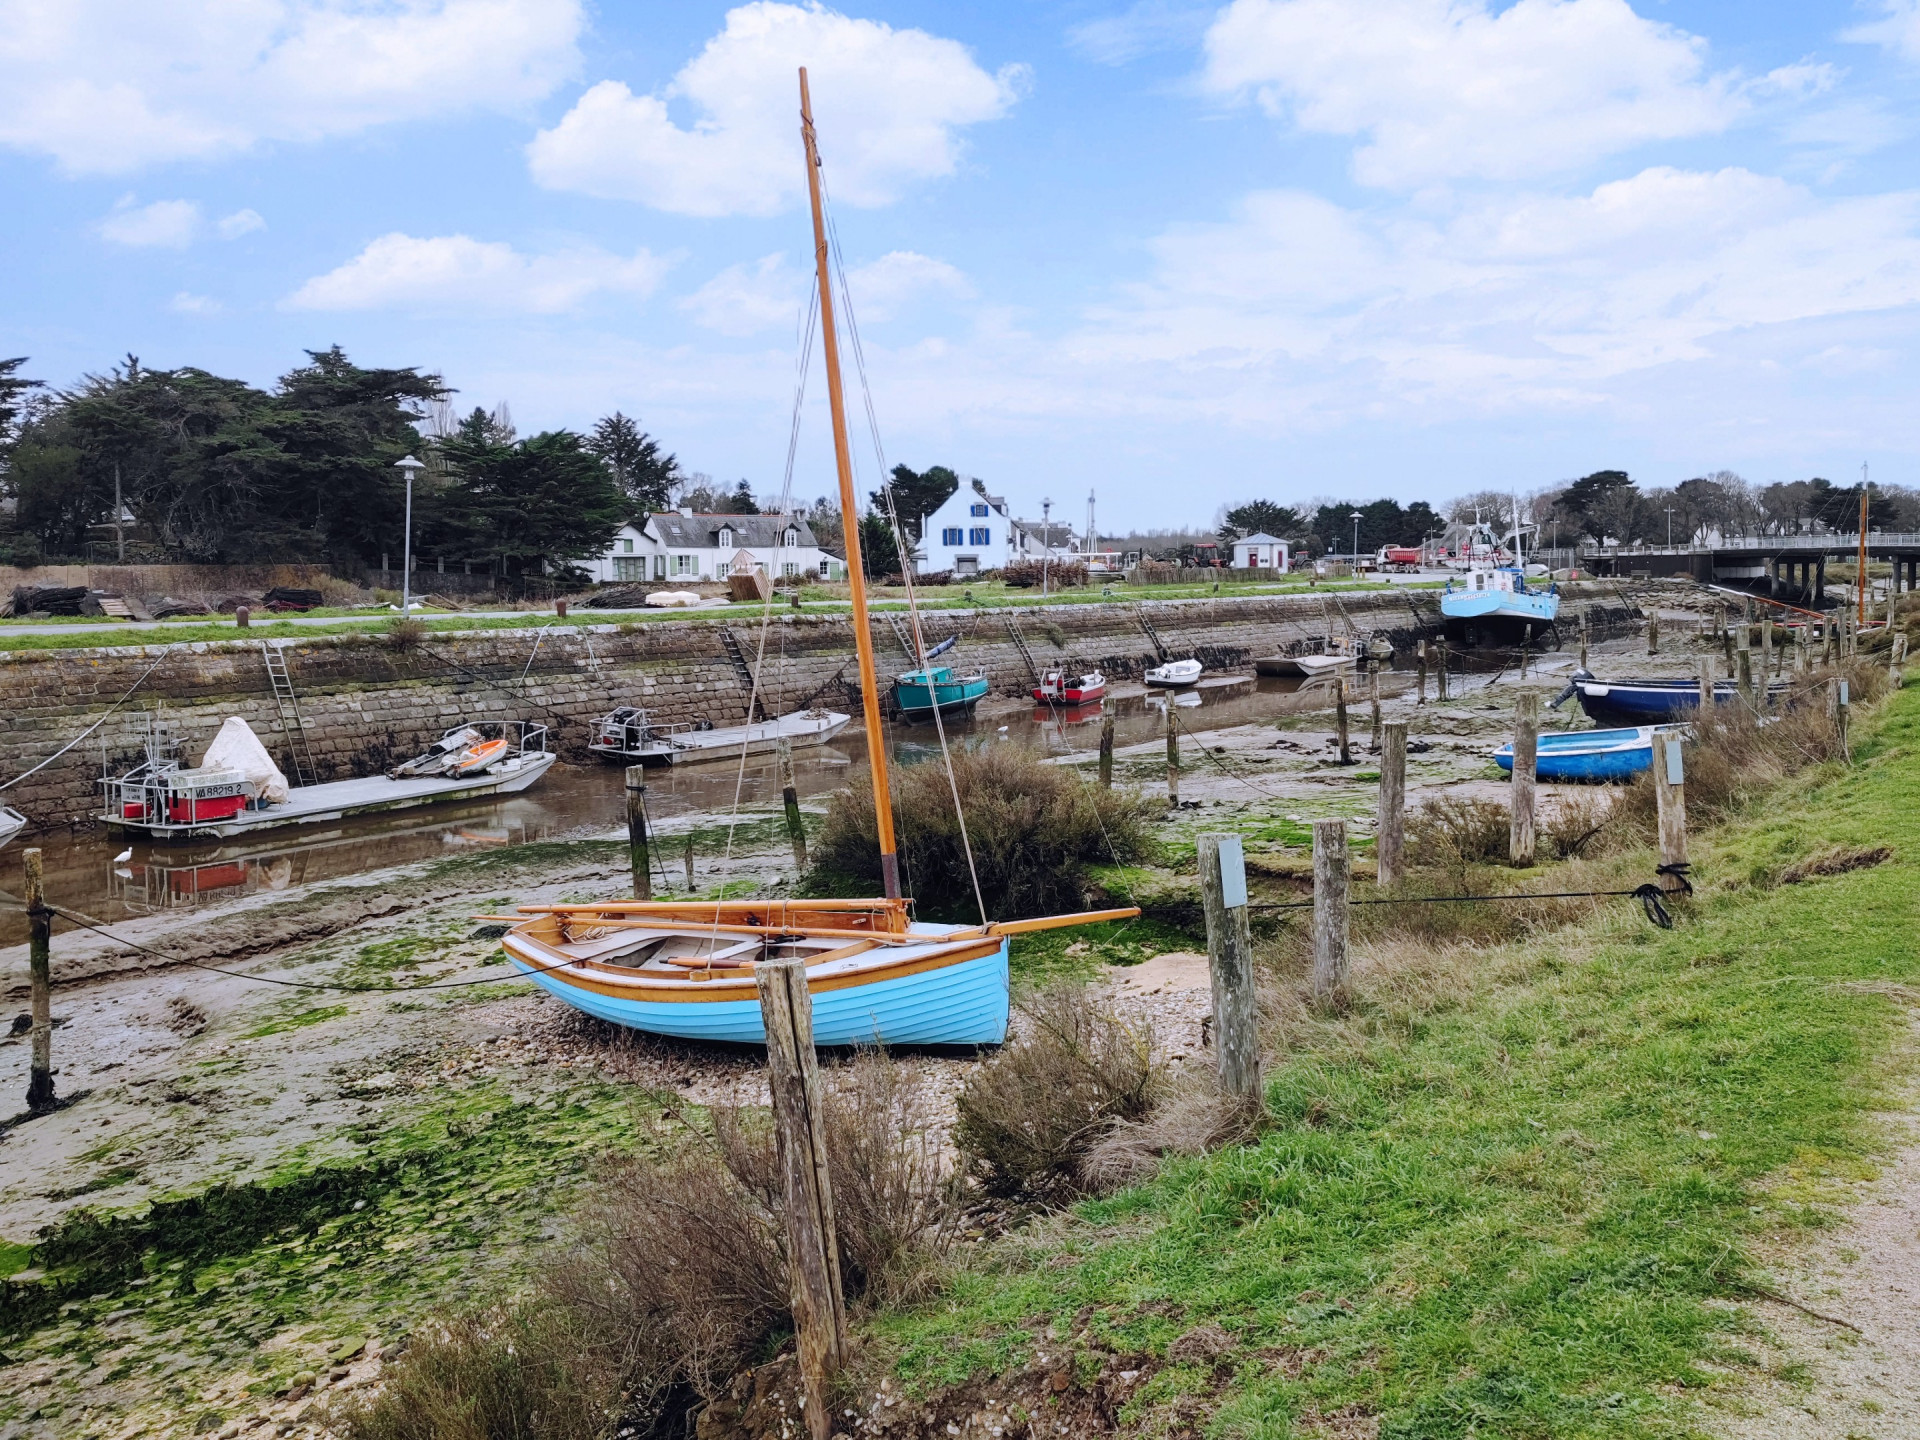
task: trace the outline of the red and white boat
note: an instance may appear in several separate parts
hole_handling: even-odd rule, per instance
[[[1042,703],[1060,705],[1081,705],[1101,699],[1106,694],[1106,680],[1100,672],[1094,671],[1076,675],[1059,669],[1051,669],[1044,673],[1039,684],[1031,692],[1035,700]]]

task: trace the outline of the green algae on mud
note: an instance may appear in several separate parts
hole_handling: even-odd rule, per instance
[[[304,1146],[262,1181],[167,1197],[132,1213],[75,1212],[42,1235],[24,1258],[9,1252],[9,1267],[38,1277],[0,1292],[0,1338],[11,1366],[0,1370],[0,1423],[17,1422],[48,1404],[105,1415],[153,1405],[174,1411],[203,1404],[201,1391],[242,1371],[254,1396],[276,1391],[320,1350],[357,1336],[401,1334],[429,1311],[468,1299],[483,1284],[490,1298],[512,1291],[552,1234],[553,1222],[598,1161],[655,1144],[651,1097],[608,1085],[575,1085],[544,1096],[492,1080],[440,1095],[421,1112],[386,1129],[363,1125],[352,1158],[310,1159]],[[140,1393],[114,1391],[138,1380]],[[294,1333],[299,1343],[269,1343]]]
[[[1390,1437],[1675,1435],[1694,1432],[1697,1400],[1757,1364],[1738,1342],[1743,1314],[1725,1302],[1756,1293],[1755,1246],[1833,1222],[1834,1179],[1865,1173],[1885,1139],[1874,1116],[1897,1072],[1905,1018],[1893,994],[1920,981],[1911,935],[1920,918],[1920,692],[1907,691],[1860,725],[1854,769],[1826,766],[1789,779],[1771,798],[1792,797],[1792,843],[1766,808],[1696,839],[1696,897],[1673,932],[1654,931],[1626,907],[1411,978],[1400,993],[1381,975],[1362,984],[1352,1013],[1303,1024],[1267,1076],[1272,1129],[1257,1143],[1167,1165],[1151,1183],[1080,1209],[1057,1233],[999,1251],[926,1307],[876,1318],[867,1334],[913,1390],[926,1391],[1019,1371],[1043,1339],[1159,1358],[1197,1326],[1226,1339],[1217,1368],[1169,1363],[1136,1392],[1119,1419],[1144,1426],[1186,1396],[1204,1402],[1212,1434],[1247,1438],[1318,1432],[1336,1415]],[[1784,860],[1842,845],[1891,847],[1880,866],[1777,885]]]

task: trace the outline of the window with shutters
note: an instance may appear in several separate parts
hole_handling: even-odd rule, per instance
[[[970,515],[973,517],[986,517],[989,513],[989,507],[983,503],[976,503],[970,506]]]
[[[682,554],[673,557],[675,574],[681,576],[697,575],[698,571],[698,557],[690,554]]]
[[[942,545],[958,545],[964,543],[963,536],[964,532],[962,527],[944,527],[942,531]]]
[[[989,527],[971,527],[968,543],[972,545],[991,545],[991,532]]]
[[[646,563],[644,557],[632,557],[620,556],[614,558],[614,578],[619,581],[642,581],[646,579]]]
[[[631,555],[634,551],[634,540],[631,538],[623,538],[621,542],[623,553]]]

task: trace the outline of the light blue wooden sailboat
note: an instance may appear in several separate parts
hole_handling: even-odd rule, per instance
[[[938,709],[941,714],[969,711],[988,693],[989,681],[985,674],[956,676],[948,666],[928,666],[896,676],[892,689],[893,705],[907,719],[929,718]]]

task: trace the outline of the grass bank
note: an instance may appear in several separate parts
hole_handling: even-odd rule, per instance
[[[1152,1378],[1129,1395],[1121,1419],[1149,1431],[1200,1404],[1215,1435],[1263,1438],[1377,1424],[1380,1437],[1679,1435],[1691,1432],[1718,1376],[1756,1365],[1729,1301],[1766,1284],[1748,1258],[1760,1241],[1833,1223],[1822,1179],[1855,1178],[1873,1165],[1882,1102],[1920,964],[1911,941],[1920,916],[1920,693],[1905,691],[1861,729],[1854,768],[1807,771],[1701,842],[1695,857],[1700,894],[1671,933],[1650,928],[1634,907],[1493,951],[1382,950],[1360,971],[1353,1013],[1305,1020],[1268,1076],[1273,1129],[1256,1144],[1170,1164],[1152,1184],[1079,1208],[1065,1228],[1000,1251],[994,1264],[962,1274],[937,1305],[877,1319],[871,1335],[908,1386],[925,1392],[1021,1370],[1041,1348],[1140,1354]],[[1883,846],[1892,857],[1874,867],[1822,875],[1848,854]],[[1174,1344],[1206,1326],[1209,1344]]]

